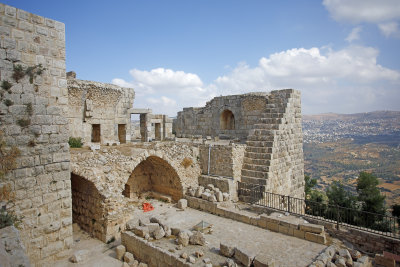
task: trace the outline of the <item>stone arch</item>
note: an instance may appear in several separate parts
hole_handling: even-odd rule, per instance
[[[234,115],[232,111],[228,109],[226,109],[221,113],[220,118],[220,129],[223,130],[234,130],[235,128],[235,119]]]
[[[104,207],[105,197],[100,194],[94,183],[83,177],[72,172],[71,173],[71,186],[72,208],[72,219],[73,223],[77,223],[82,229],[98,239],[105,241],[105,228],[104,219],[105,211]]]
[[[140,196],[142,194],[146,192],[156,192],[164,195],[168,195],[172,197],[172,199],[176,201],[183,197],[183,189],[181,179],[173,166],[166,160],[157,156],[151,155],[136,165],[126,183],[122,194],[126,197]]]

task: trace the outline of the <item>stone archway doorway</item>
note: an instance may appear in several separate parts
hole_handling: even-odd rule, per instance
[[[220,116],[220,129],[223,130],[234,130],[235,128],[235,119],[234,114],[229,110],[227,109],[223,111]]]
[[[135,196],[140,196],[144,193],[149,192],[155,192],[164,195],[171,196],[174,201],[176,201],[183,197],[183,189],[180,178],[174,169],[167,161],[155,156],[151,156],[136,166],[126,184],[123,192],[123,196],[131,198]]]

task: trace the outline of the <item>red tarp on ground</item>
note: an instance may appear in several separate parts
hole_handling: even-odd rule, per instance
[[[143,211],[146,212],[154,210],[154,207],[149,203],[143,203],[142,207],[143,205]]]

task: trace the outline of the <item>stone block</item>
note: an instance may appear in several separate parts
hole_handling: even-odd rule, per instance
[[[301,230],[295,229],[293,229],[293,236],[294,236],[298,238],[304,239],[305,237],[305,232]]]
[[[133,254],[129,252],[125,252],[124,256],[123,257],[124,262],[125,262],[129,264],[133,263],[135,259],[134,258]]]
[[[278,223],[274,223],[274,222],[267,221],[266,226],[267,229],[272,231],[279,232],[279,225]]]
[[[201,232],[197,231],[195,231],[193,235],[189,237],[189,243],[193,245],[197,245],[204,246],[205,244],[205,240],[204,236]]]
[[[90,251],[88,250],[78,250],[71,256],[70,261],[74,263],[80,263],[85,261],[89,258],[90,254]]]
[[[116,247],[116,257],[118,260],[122,260],[124,255],[126,251],[126,249],[124,245],[120,245]]]
[[[268,255],[264,254],[258,254],[254,259],[254,263],[253,261],[254,267],[273,267],[275,266],[275,262],[274,259],[270,258]]]
[[[375,257],[375,263],[376,265],[380,265],[386,267],[395,267],[396,265],[396,264],[395,260],[390,258],[384,257],[384,255],[376,254]]]
[[[320,234],[313,233],[309,232],[305,232],[305,238],[306,240],[321,244],[325,244],[326,242],[326,237],[324,233]]]
[[[324,232],[324,226],[320,225],[312,224],[307,224],[303,223],[298,226],[300,226],[300,230],[302,230],[306,232],[309,232],[319,234],[323,232]]]
[[[187,206],[187,200],[185,199],[180,199],[177,204],[177,207],[180,209],[185,209]]]
[[[294,229],[289,227],[290,226],[282,225],[278,225],[278,231],[283,234],[292,236],[294,235],[293,231],[294,233]]]
[[[148,227],[144,226],[137,226],[133,228],[134,235],[135,233],[136,235],[141,237],[145,237],[145,235],[150,233]]]
[[[239,262],[245,266],[250,266],[252,263],[255,256],[254,255],[254,254],[244,249],[235,248],[234,258]]]
[[[228,244],[220,243],[220,254],[227,257],[233,257],[235,252],[235,247],[227,245]]]

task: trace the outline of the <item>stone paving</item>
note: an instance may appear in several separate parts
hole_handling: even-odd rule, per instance
[[[275,266],[308,266],[313,260],[326,246],[289,236],[273,232],[250,225],[217,216],[193,209],[189,208],[181,211],[172,205],[152,200],[152,203],[155,208],[153,211],[144,213],[142,210],[135,210],[135,218],[146,217],[151,217],[157,215],[161,217],[172,227],[177,227],[183,230],[190,229],[202,220],[212,224],[214,230],[212,234],[206,234],[205,237],[209,247],[213,251],[218,252],[220,243],[221,242],[242,248],[248,251],[252,251],[256,254],[262,253],[267,255],[275,260]]]

